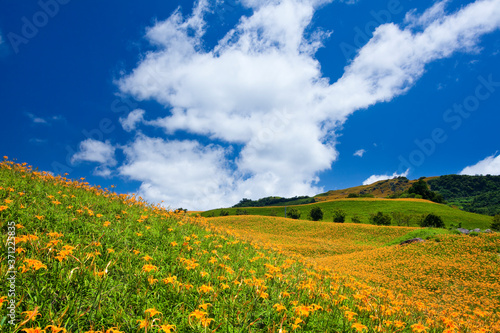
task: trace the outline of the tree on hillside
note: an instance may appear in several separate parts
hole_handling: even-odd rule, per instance
[[[384,213],[379,211],[377,214],[372,215],[370,219],[373,224],[380,225],[391,225],[391,221],[392,219],[390,215]]]
[[[355,214],[351,217],[352,224],[353,223],[361,223],[361,219],[359,215]]]
[[[290,208],[287,213],[287,217],[294,219],[299,219],[301,215],[301,213],[298,209],[294,208]]]
[[[431,191],[427,183],[424,179],[426,177],[421,177],[417,182],[413,183],[413,185],[408,189],[408,193],[411,194],[415,195],[419,195],[424,199],[432,201],[438,203],[444,203],[444,200],[442,196],[438,193]]]
[[[426,196],[428,194],[429,190],[428,184],[423,180],[423,177],[419,179],[419,180],[412,184],[412,186],[408,189],[408,193],[422,195],[422,197]]]
[[[443,228],[445,227],[444,221],[443,221],[441,217],[431,213],[425,217],[421,223],[421,227]]]
[[[498,214],[493,217],[493,221],[491,225],[491,229],[500,232],[500,214]]]
[[[338,209],[333,212],[333,222],[341,223],[345,222],[345,219],[346,215],[345,211],[341,210],[342,209]]]
[[[314,221],[318,221],[323,219],[323,212],[320,207],[316,206],[312,208],[309,214],[309,217]]]
[[[410,214],[406,214],[402,212],[392,212],[391,214],[393,219],[399,227],[400,226],[410,226],[410,224],[412,217]]]

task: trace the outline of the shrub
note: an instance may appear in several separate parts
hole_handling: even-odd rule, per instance
[[[223,209],[221,210],[219,215],[222,216],[227,216],[229,215],[229,211]]]
[[[352,223],[361,223],[361,217],[360,219],[359,215],[356,214],[352,216],[351,219]]]
[[[425,218],[427,216],[424,214],[412,214],[410,220],[411,221],[410,224],[413,225],[420,226]]]
[[[359,195],[355,193],[349,193],[347,197],[348,198],[359,198]]]
[[[317,206],[315,207],[313,207],[309,213],[309,217],[314,221],[318,221],[323,219],[323,212],[321,208]]]
[[[500,214],[498,214],[493,217],[493,221],[490,228],[493,230],[498,231],[500,231]]]
[[[371,216],[371,218],[370,218],[372,223],[378,225],[391,225],[391,221],[392,219],[390,215],[384,213],[379,211],[378,213]]]
[[[345,211],[341,210],[342,209],[338,209],[333,212],[333,222],[341,223],[345,222],[345,219],[346,215]]]
[[[401,212],[392,212],[391,214],[393,219],[398,226],[410,226],[410,223],[412,219],[412,216],[408,214],[405,214]]]
[[[248,215],[248,214],[247,210],[237,209],[235,213],[237,215]]]
[[[431,213],[432,214],[428,214],[423,220],[420,225],[422,227],[427,227],[444,228],[445,226],[444,222],[441,217]]]
[[[287,211],[287,217],[294,219],[299,219],[301,215],[301,213],[298,209],[294,208],[292,208]]]
[[[408,198],[423,199],[422,195],[413,193],[409,194],[406,194],[401,196],[401,198]]]
[[[404,192],[398,191],[399,192],[395,192],[389,195],[387,198],[393,199],[397,198],[401,198],[404,194]]]

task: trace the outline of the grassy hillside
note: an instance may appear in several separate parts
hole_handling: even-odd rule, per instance
[[[433,213],[442,217],[447,226],[456,225],[461,223],[462,227],[471,229],[475,228],[488,229],[492,221],[491,217],[483,215],[466,212],[443,205],[433,203],[425,200],[411,199],[381,199],[357,198],[355,199],[342,199],[305,205],[293,206],[288,206],[286,209],[295,208],[301,211],[301,219],[307,219],[309,213],[312,207],[317,206],[321,207],[324,213],[323,221],[332,221],[333,217],[333,212],[337,209],[343,209],[347,214],[347,222],[352,221],[352,217],[356,215],[361,219],[362,223],[368,223],[370,215],[381,211],[385,213],[400,212],[408,214],[426,214]],[[255,208],[240,208],[240,211],[244,210],[247,215],[279,216],[284,217],[285,212],[283,207],[259,207]],[[221,209],[217,209],[201,213],[206,217],[220,215]],[[225,209],[231,215],[237,215],[237,209]]]
[[[429,177],[422,179],[427,182],[431,189],[441,195],[448,205],[469,212],[487,215],[494,215],[500,213],[500,176],[476,176],[454,175],[447,175],[436,177]],[[239,214],[243,213],[247,207],[258,207],[302,205],[317,202],[322,202],[355,197],[366,198],[397,198],[410,189],[410,187],[419,180],[409,180],[405,177],[397,177],[397,178],[379,181],[372,184],[359,186],[338,190],[333,190],[323,193],[317,195],[312,198],[308,197],[283,198],[279,197],[268,197],[257,200],[243,199],[231,208],[240,208]],[[424,196],[424,198],[432,200],[436,202],[443,202],[439,200]]]
[[[0,281],[0,332],[108,332],[368,332],[410,332],[425,326],[431,332],[442,332],[445,326],[441,322],[429,325],[430,315],[411,302],[403,303],[391,291],[380,286],[371,286],[358,279],[318,266],[304,257],[249,242],[226,227],[210,223],[206,219],[170,212],[156,206],[152,206],[133,196],[121,195],[85,183],[34,171],[30,167],[5,160],[0,163],[0,226],[2,238],[0,272],[5,278]],[[471,316],[462,326],[469,327],[490,325]],[[382,235],[373,239],[374,245],[387,241],[390,237]]]
[[[330,200],[347,198],[350,194],[365,195],[369,194],[377,198],[385,198],[395,193],[403,192],[409,189],[417,180],[409,180],[404,177],[399,177],[397,178],[379,181],[372,184],[359,186],[338,190],[332,190],[315,196],[314,198],[318,201],[328,201]],[[423,180],[428,181],[440,177],[428,177]]]
[[[440,193],[450,206],[455,206],[463,210],[470,212],[488,215],[500,214],[500,176],[494,176],[490,175],[482,176],[454,175],[445,175],[436,177],[428,177],[423,179],[429,184],[431,190]],[[376,198],[386,198],[392,195],[406,191],[418,180],[409,180],[404,177],[401,177],[392,179],[380,181],[369,185],[365,185],[338,190],[334,190],[319,194],[314,197],[316,201],[326,201],[346,198],[350,195],[370,195]]]
[[[411,304],[429,315],[424,324],[428,328],[420,332],[443,331],[436,327],[442,323],[445,327],[444,332],[480,332],[480,326],[485,331],[500,332],[500,234],[483,234],[474,237],[447,233],[446,230],[430,230],[435,234],[424,242],[402,246],[390,244],[398,240],[431,235],[428,229],[397,227],[385,227],[357,224],[344,224],[295,220],[274,217],[248,216],[210,218],[210,222],[224,228],[231,228],[233,232],[241,238],[281,249],[284,253],[297,254],[322,265],[337,274],[353,276],[370,285],[388,287],[387,291],[394,302],[391,307],[381,307],[379,314],[396,311],[405,304]],[[378,328],[382,331],[401,332],[395,326],[396,321],[387,320]],[[414,326],[413,332],[420,331]]]
[[[338,255],[347,256],[385,249],[384,244],[404,235],[410,228],[385,228],[363,225],[316,224],[311,230],[312,222],[248,216],[248,235],[236,231],[238,220],[233,216],[220,221],[236,221],[232,228],[216,220],[176,213],[146,203],[139,198],[116,193],[78,181],[33,170],[29,167],[4,160],[0,165],[0,226],[2,242],[0,257],[1,290],[0,299],[0,332],[82,332],[86,333],[155,332],[403,332],[443,332],[448,329],[470,332],[480,328],[493,331],[498,329],[498,276],[499,268],[494,256],[498,251],[498,236],[478,236],[478,242],[451,248],[442,253],[447,261],[458,251],[471,256],[458,259],[476,272],[470,275],[455,275],[465,281],[477,281],[484,284],[471,295],[467,289],[461,291],[477,304],[456,314],[438,308],[421,305],[415,296],[409,297],[392,286],[373,283],[378,275],[367,271],[349,271],[348,260],[335,268],[330,258]],[[274,242],[289,233],[287,243],[298,245],[308,234],[318,250],[328,238],[331,249],[298,252]],[[250,238],[258,235],[250,230],[281,228],[265,241]],[[367,265],[387,265],[383,255],[378,255],[376,261],[362,261]],[[400,250],[401,260],[411,261],[416,255]],[[419,283],[425,283],[425,276],[419,275]],[[261,223],[250,222],[261,218]],[[325,266],[317,265],[323,259]]]

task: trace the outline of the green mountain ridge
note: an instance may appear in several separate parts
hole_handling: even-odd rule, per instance
[[[441,194],[448,203],[456,206],[461,209],[470,212],[488,215],[495,215],[500,213],[500,176],[494,176],[490,175],[482,176],[454,175],[446,175],[427,181],[431,189]]]
[[[488,215],[495,215],[500,213],[500,176],[488,175],[483,176],[455,175],[442,175],[444,176],[426,177],[422,180],[426,181],[432,191],[439,193],[450,206],[455,206],[465,211]],[[377,198],[388,198],[406,191],[418,180],[408,180],[405,176],[381,181],[369,185],[365,185],[339,190],[332,190],[315,196],[316,201],[324,201],[336,199],[346,198],[350,195],[372,195]]]
[[[463,210],[469,212],[493,216],[500,213],[500,176],[494,176],[490,175],[482,176],[454,175],[442,175],[444,176],[426,177],[422,179],[429,185],[431,191],[439,193],[449,205]],[[353,197],[362,197],[389,198],[396,197],[406,191],[419,180],[410,180],[405,177],[398,177],[392,179],[379,181],[372,184],[359,186],[338,190],[333,190],[310,197],[304,196],[291,198],[269,197],[256,200],[242,199],[239,204],[232,206],[235,208],[277,206],[299,205]]]

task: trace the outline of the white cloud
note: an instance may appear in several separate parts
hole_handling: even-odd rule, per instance
[[[228,151],[222,147],[214,145],[204,146],[195,141],[169,141],[159,138],[151,138],[140,134],[133,142],[124,149],[126,161],[119,169],[120,174],[142,182],[138,194],[147,200],[153,202],[159,202],[163,201],[174,209],[181,207],[188,208],[204,209],[226,206],[228,201],[227,195],[231,195],[232,176],[225,161],[225,156]],[[231,199],[237,202],[240,198],[235,197]]]
[[[500,175],[500,155],[496,156],[495,157],[496,153],[480,161],[474,165],[465,168],[458,174],[463,175]]]
[[[391,175],[373,175],[371,176],[363,182],[363,185],[368,185],[382,180],[386,180],[395,178],[400,177],[405,177],[408,175],[409,171],[409,169],[407,169],[404,173],[400,174],[399,174],[396,172],[395,172]]]
[[[209,8],[206,1],[200,0],[189,18],[184,19],[179,11],[174,12],[170,18],[150,28],[145,35],[157,49],[144,55],[143,59],[132,72],[117,82],[121,91],[132,95],[138,99],[153,99],[167,107],[170,113],[147,123],[164,129],[169,135],[179,130],[243,146],[236,159],[213,165],[214,167],[231,164],[231,169],[224,168],[220,170],[231,182],[220,177],[218,186],[225,188],[225,203],[230,204],[233,197],[245,197],[256,198],[263,195],[280,195],[285,196],[316,193],[322,190],[316,186],[319,173],[330,168],[337,155],[335,148],[335,131],[353,112],[380,102],[386,102],[407,91],[424,72],[426,63],[449,56],[455,51],[476,51],[480,36],[499,28],[500,22],[500,0],[479,0],[452,14],[446,15],[442,1],[419,16],[412,12],[403,27],[391,23],[378,26],[372,38],[345,69],[344,75],[332,85],[322,76],[320,63],[313,56],[329,33],[319,30],[307,39],[305,32],[318,5],[327,1],[290,0],[286,1],[262,0],[246,0],[242,3],[253,9],[253,15],[244,18],[211,50],[202,49],[205,26],[204,15]],[[148,186],[146,199],[165,197],[188,199],[184,190],[154,181],[152,176],[142,181]],[[126,175],[135,179],[141,178],[140,169],[129,169]],[[182,160],[193,158],[197,161],[198,155],[182,150]],[[133,166],[136,156],[132,154],[128,163]],[[192,175],[185,173],[185,180]],[[198,179],[198,172],[191,177]]]
[[[476,51],[476,45],[482,35],[500,28],[500,0],[487,0],[475,2],[450,15],[437,17],[432,21],[421,31],[413,32],[410,27],[402,29],[396,25],[391,23],[379,26],[375,31],[372,38],[359,52],[355,59],[346,69],[341,79],[331,86],[331,92],[325,99],[326,105],[336,101],[338,106],[337,110],[324,110],[332,118],[332,111],[336,112],[334,118],[344,117],[359,109],[367,107],[380,102],[386,102],[407,91],[424,72],[425,65],[435,60],[448,57],[455,51]],[[427,15],[426,11],[423,16]]]
[[[410,27],[425,27],[433,23],[434,21],[439,20],[446,15],[445,8],[447,4],[450,0],[443,0],[437,2],[420,16],[415,14],[416,10],[412,10],[406,13],[405,19],[405,23]]]
[[[48,143],[48,140],[46,139],[35,138],[31,138],[29,141],[29,142],[34,144],[37,145],[43,145]]]
[[[365,149],[360,149],[358,150],[352,155],[362,157],[366,151]]]
[[[38,124],[48,124],[48,121],[40,117],[38,117],[31,113],[27,112],[26,115],[31,119],[33,123]]]
[[[125,131],[130,132],[134,130],[135,130],[137,124],[144,121],[143,117],[145,113],[145,111],[141,109],[136,109],[132,111],[131,111],[126,118],[119,118],[119,121]]]
[[[63,121],[64,119],[64,117],[60,115],[53,116],[44,118],[37,116],[32,113],[28,112],[25,112],[26,115],[33,123],[38,124],[50,125],[52,122],[57,121]]]
[[[84,161],[98,163],[102,165],[96,169],[96,174],[101,175],[110,174],[106,167],[114,166],[118,163],[115,159],[115,147],[113,147],[109,141],[104,142],[92,139],[89,138],[81,142],[79,146],[79,151],[72,156],[71,161],[73,163],[81,162]]]

